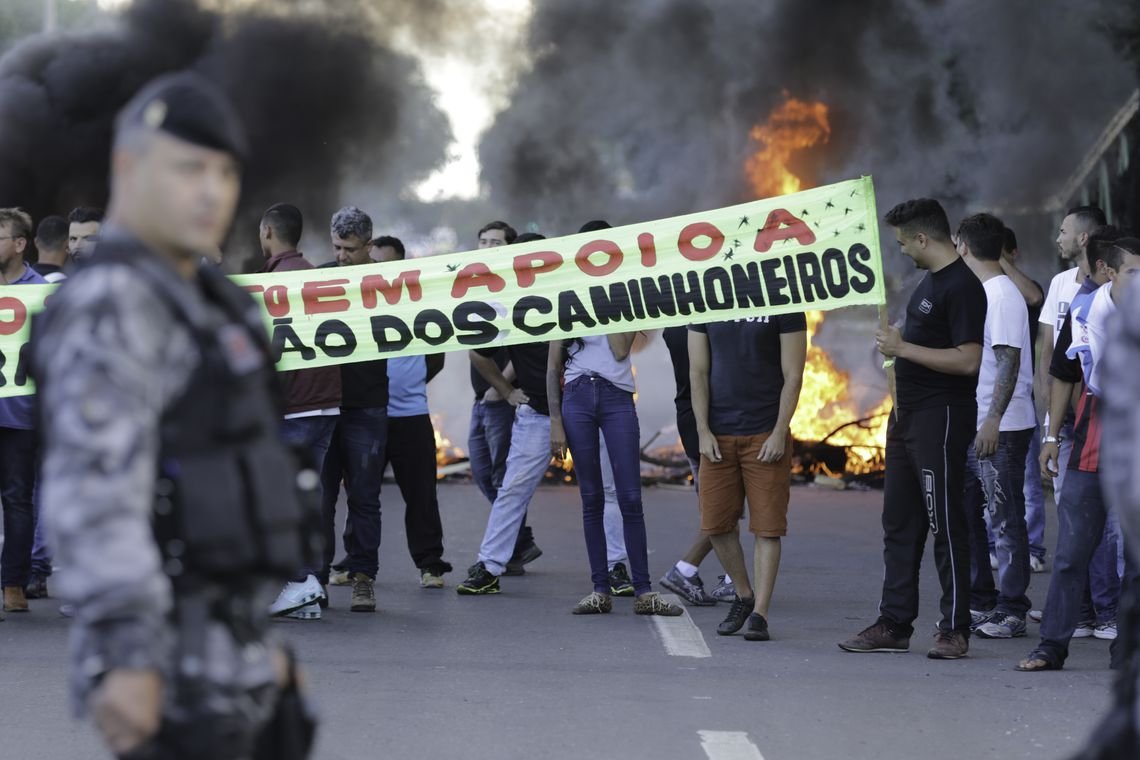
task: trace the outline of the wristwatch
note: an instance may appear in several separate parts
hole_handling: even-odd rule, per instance
[[[1061,438],[1058,436],[1045,435],[1042,439],[1042,444],[1058,444],[1061,442]]]

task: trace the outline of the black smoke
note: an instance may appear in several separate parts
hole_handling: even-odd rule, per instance
[[[1114,0],[1081,2],[890,0],[844,3],[823,0],[723,1],[659,0],[618,4],[607,0],[536,0],[525,52],[527,60],[510,102],[481,142],[482,182],[504,215],[518,223],[534,221],[552,232],[566,232],[582,220],[601,216],[625,222],[714,207],[751,198],[743,176],[744,159],[757,148],[747,134],[787,94],[830,104],[831,141],[800,158],[796,170],[815,183],[873,173],[883,204],[923,194],[942,198],[953,215],[988,206],[1019,206],[1039,202],[1067,176],[1138,82],[1122,48],[1104,28]]]
[[[362,179],[394,193],[426,175],[444,159],[451,132],[412,58],[394,52],[384,35],[377,33],[364,3],[342,2],[320,14],[289,12],[305,5],[294,0],[253,5],[224,16],[204,9],[192,0],[138,0],[106,29],[94,32],[34,38],[12,49],[0,62],[0,206],[21,205],[37,218],[81,205],[102,205],[106,202],[111,126],[116,112],[145,82],[167,71],[194,68],[219,83],[233,99],[244,120],[254,150],[246,169],[242,207],[231,247],[248,252],[256,234],[255,220],[263,209],[277,201],[290,201],[306,211],[310,228],[323,228],[339,201],[338,190],[345,181]]]

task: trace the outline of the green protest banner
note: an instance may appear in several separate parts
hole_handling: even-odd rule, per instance
[[[523,244],[378,264],[233,277],[261,304],[280,370],[290,370],[385,358],[779,314],[886,303],[872,178],[865,177],[792,194],[699,213]],[[28,322],[53,286],[0,287],[0,397],[33,392],[27,374]]]

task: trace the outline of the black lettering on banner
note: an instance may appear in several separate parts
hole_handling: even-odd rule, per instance
[[[550,300],[537,296],[525,296],[516,301],[512,316],[512,323],[518,329],[529,335],[540,336],[552,331],[556,325],[552,320],[535,325],[527,324],[526,319],[528,312],[533,311],[543,314],[550,314],[554,307]]]
[[[790,256],[784,256],[782,260],[784,264],[784,268],[789,284],[793,304],[799,304],[803,302],[799,286],[793,258]]]
[[[27,385],[29,377],[29,372],[31,357],[30,342],[23,342],[20,347],[18,357],[17,368],[14,383],[18,386],[22,387]]]
[[[718,266],[707,269],[704,273],[703,282],[706,302],[710,310],[725,310],[733,308],[734,302],[731,277],[724,268]]]
[[[869,262],[872,258],[871,253],[865,245],[858,243],[850,247],[848,254],[848,259],[851,269],[863,276],[861,277],[850,277],[850,286],[858,293],[863,294],[870,292],[875,287],[875,275],[873,271],[865,262]]]
[[[637,319],[645,319],[646,313],[638,280],[632,279],[627,282],[627,291],[630,297],[633,312]]]
[[[559,326],[561,330],[566,331],[572,330],[575,323],[579,323],[588,329],[596,326],[597,322],[592,318],[575,291],[561,291],[558,296],[559,318]]]
[[[3,373],[3,369],[7,362],[7,358],[4,352],[0,349],[0,387],[3,387],[7,385],[7,380]]]
[[[454,328],[446,315],[437,309],[424,309],[417,314],[413,326],[414,333],[417,338],[431,346],[438,346],[448,342],[454,334]],[[434,324],[439,328],[439,335],[430,335],[428,328]]]
[[[353,331],[349,325],[339,319],[331,319],[323,322],[317,328],[315,340],[317,346],[328,356],[334,358],[342,358],[352,355],[357,345],[357,340]],[[335,334],[341,341],[339,345],[329,345],[329,338]]]
[[[824,284],[821,266],[819,260],[814,252],[803,252],[796,255],[796,262],[804,300],[810,303],[817,299],[826,301],[829,297],[828,291]]]
[[[411,342],[413,337],[412,332],[403,320],[391,315],[377,315],[372,317],[370,321],[373,338],[376,343],[378,352],[383,353],[399,351],[408,346]],[[388,330],[393,330],[397,335],[393,338],[389,338]]]
[[[782,291],[787,285],[787,280],[777,274],[782,262],[774,257],[762,261],[760,266],[763,273],[769,303],[773,306],[779,306],[788,305],[791,301]]]
[[[591,286],[588,291],[594,314],[599,324],[606,325],[612,322],[633,321],[634,317],[629,291],[624,283],[617,282],[610,285],[608,291],[601,286]]]
[[[689,315],[693,310],[697,313],[702,313],[706,311],[704,297],[701,288],[699,275],[692,270],[683,275],[679,273],[673,273],[672,278],[675,298],[677,302],[678,311],[683,315]]]
[[[274,319],[272,324],[271,351],[275,363],[279,362],[283,354],[287,352],[298,352],[304,361],[313,361],[316,357],[315,348],[305,345],[292,325],[293,319],[289,317]]]
[[[850,290],[847,265],[844,255],[839,249],[831,248],[825,251],[822,257],[823,273],[827,288],[833,298],[840,299],[845,298]]]
[[[757,262],[749,262],[746,267],[739,264],[733,264],[731,270],[736,301],[740,308],[761,307],[766,306],[762,280]]]
[[[453,312],[453,319],[457,332],[457,340],[461,345],[470,346],[484,345],[493,341],[498,335],[500,329],[493,323],[498,315],[494,308],[489,304],[483,301],[467,301],[458,305]]]
[[[655,319],[664,314],[668,316],[676,316],[677,312],[676,304],[673,299],[672,286],[668,275],[660,275],[655,282],[652,277],[644,277],[640,279],[642,292],[645,303],[647,317]]]

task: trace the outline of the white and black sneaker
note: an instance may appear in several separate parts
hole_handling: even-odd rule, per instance
[[[288,582],[269,609],[270,616],[281,617],[315,603],[319,604],[325,597],[324,589],[314,575],[309,574],[303,582]]]

